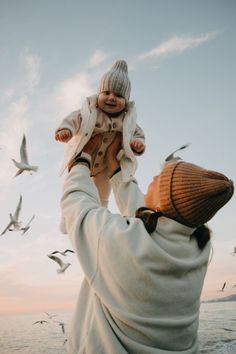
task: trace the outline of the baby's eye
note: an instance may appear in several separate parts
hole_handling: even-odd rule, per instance
[[[109,96],[110,95],[110,91],[104,91],[104,94]]]

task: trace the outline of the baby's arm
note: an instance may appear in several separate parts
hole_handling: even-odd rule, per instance
[[[134,135],[130,142],[130,145],[132,149],[135,154],[140,155],[144,152],[145,148],[145,138],[144,133],[140,126],[136,125],[136,129],[135,130]]]
[[[82,118],[79,110],[74,112],[73,112],[65,118],[63,120],[59,127],[56,129],[55,134],[55,140],[62,142],[67,142],[79,131],[81,124],[81,122]]]
[[[133,151],[138,154],[142,154],[144,152],[145,148],[145,144],[143,144],[140,140],[134,139],[132,139],[130,143],[130,145]]]

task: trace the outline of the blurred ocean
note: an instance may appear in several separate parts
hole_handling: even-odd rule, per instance
[[[57,311],[50,314],[55,316],[50,319],[46,313],[40,312],[17,314],[0,315],[0,354],[12,354],[16,353],[21,354],[66,354],[66,348],[65,341],[72,313],[71,311]],[[236,302],[218,302],[216,303],[202,303],[201,307],[199,332],[201,353],[210,354],[232,354],[236,353]],[[41,323],[33,324],[33,323],[41,320],[46,320],[48,323],[39,324]],[[65,324],[65,334],[62,330],[62,326],[57,322],[61,322]]]

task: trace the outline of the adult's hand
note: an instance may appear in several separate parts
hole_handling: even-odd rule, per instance
[[[70,171],[72,167],[76,165],[79,162],[87,163],[86,160],[88,160],[88,167],[91,163],[92,155],[98,151],[102,141],[102,137],[101,134],[97,134],[88,141],[88,142],[84,147],[82,151],[82,153],[84,153],[88,155],[89,156],[84,156],[80,153],[75,156],[68,164],[68,171]],[[85,161],[82,160],[86,159],[85,160]]]
[[[120,164],[118,160],[117,159],[117,155],[122,148],[122,137],[121,133],[117,133],[117,134],[114,140],[110,146],[109,147],[106,154],[106,161],[108,169],[108,175],[111,177],[114,172],[120,167]]]

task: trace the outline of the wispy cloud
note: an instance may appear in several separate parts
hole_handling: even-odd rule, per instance
[[[202,44],[214,39],[218,33],[219,32],[212,32],[201,36],[196,37],[190,36],[175,36],[163,42],[158,46],[146,52],[141,54],[138,56],[138,60],[144,60],[148,59],[164,57],[172,54],[179,53],[180,53],[188,49],[194,48],[201,45]]]
[[[99,66],[100,64],[106,60],[109,56],[109,55],[100,50],[95,50],[93,54],[91,56],[88,61],[88,67],[91,68]]]
[[[1,102],[4,102],[2,103],[10,101],[13,97],[15,92],[15,87],[8,87],[1,95]]]
[[[26,71],[26,74],[27,88],[30,92],[34,90],[35,87],[39,84],[40,80],[40,74],[41,58],[38,56],[34,54],[30,53],[29,49],[25,49],[23,53],[21,55],[21,60]]]
[[[92,85],[89,75],[85,73],[77,73],[76,75],[61,82],[56,89],[55,96],[56,100],[61,108],[61,114],[65,114],[70,112],[79,108],[84,98],[89,95],[93,92]]]

